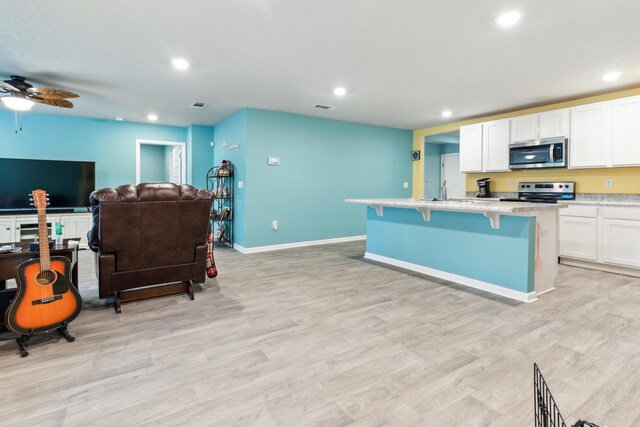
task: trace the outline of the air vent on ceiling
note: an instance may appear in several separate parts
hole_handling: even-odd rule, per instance
[[[207,106],[207,103],[205,102],[195,102],[190,105],[190,108],[203,108]]]
[[[320,104],[316,104],[314,107],[319,109],[326,110],[332,110],[337,108],[337,107],[325,105]]]

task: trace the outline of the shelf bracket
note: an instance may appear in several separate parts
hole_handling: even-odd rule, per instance
[[[415,209],[421,213],[422,213],[424,222],[425,221],[428,222],[431,220],[431,209],[427,208],[417,208]]]
[[[383,215],[383,206],[381,205],[370,205],[374,210],[375,208],[378,217],[384,216]]]
[[[484,215],[486,217],[490,220],[491,228],[494,229],[500,229],[500,214],[496,212],[485,212]]]

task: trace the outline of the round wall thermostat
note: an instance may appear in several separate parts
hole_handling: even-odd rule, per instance
[[[421,160],[420,159],[420,151],[418,150],[413,150],[411,156],[413,161]]]

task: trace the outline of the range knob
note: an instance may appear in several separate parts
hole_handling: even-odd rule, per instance
[[[530,188],[532,186],[528,185],[527,184],[526,188]]]

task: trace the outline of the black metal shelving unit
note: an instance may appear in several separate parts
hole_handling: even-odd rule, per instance
[[[214,195],[214,200],[212,204],[212,210],[210,215],[211,227],[214,239],[214,244],[217,246],[223,245],[233,247],[233,230],[234,208],[234,164],[228,161],[226,163],[226,170],[221,166],[212,167],[208,172],[206,177],[207,189],[213,191]]]

